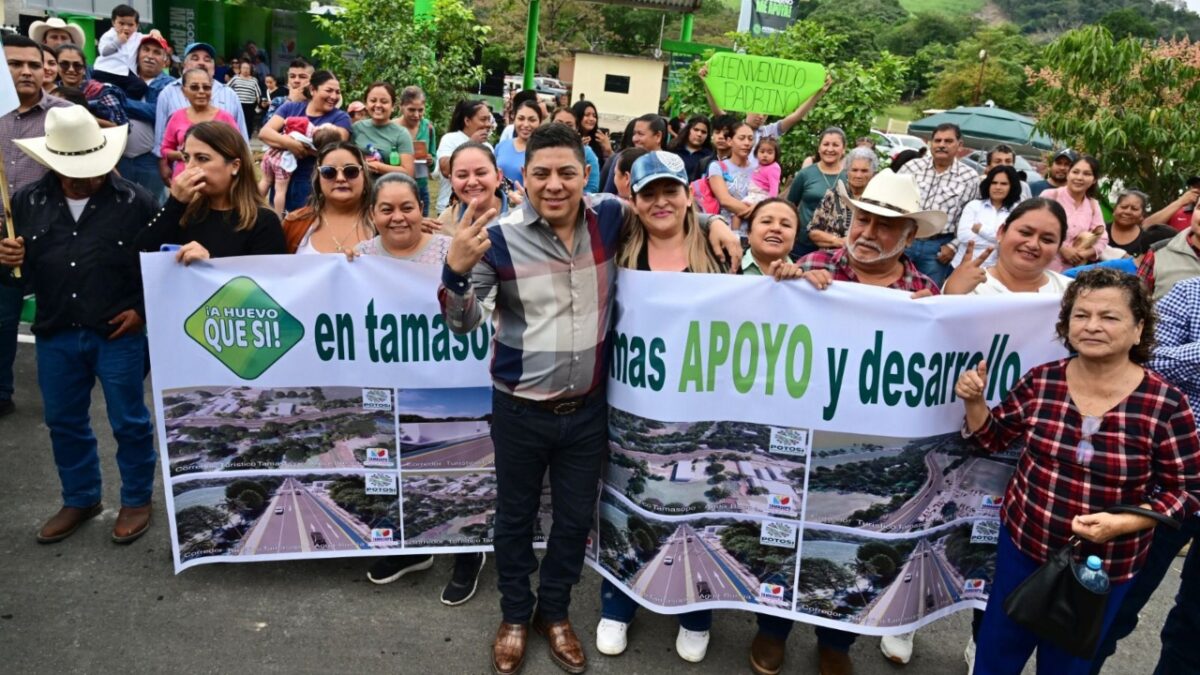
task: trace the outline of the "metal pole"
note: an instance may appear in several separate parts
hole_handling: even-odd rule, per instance
[[[681,42],[692,42],[693,31],[694,15],[690,13],[684,15],[682,22],[680,38]]]
[[[523,88],[527,90],[534,88],[534,76],[536,68],[537,50],[537,44],[540,10],[540,0],[530,0],[527,23],[525,55],[524,59]]]

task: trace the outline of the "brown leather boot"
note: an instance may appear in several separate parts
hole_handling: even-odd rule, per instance
[[[786,641],[777,637],[758,633],[752,641],[750,656],[750,661],[753,672],[757,675],[778,675],[781,671],[785,657]]]
[[[44,544],[58,542],[68,537],[76,531],[82,523],[101,514],[103,510],[102,504],[98,503],[90,507],[83,508],[63,506],[54,516],[47,520],[37,535],[37,541]]]
[[[852,661],[848,653],[839,651],[825,646],[818,645],[818,653],[819,675],[853,675],[853,670]]]
[[[587,668],[587,662],[586,655],[580,642],[567,619],[551,623],[544,622],[540,616],[535,615],[532,628],[548,640],[551,656],[555,663],[566,672],[576,674],[585,672]]]
[[[124,544],[130,543],[137,539],[147,531],[150,524],[152,506],[148,504],[140,507],[128,507],[122,506],[113,529],[112,536],[114,542]]]
[[[524,624],[501,622],[492,647],[492,665],[494,672],[498,675],[513,675],[521,670],[524,660],[528,634],[528,626]]]

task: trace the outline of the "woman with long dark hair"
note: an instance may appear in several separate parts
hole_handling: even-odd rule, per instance
[[[979,187],[979,198],[968,203],[963,209],[957,228],[957,251],[951,266],[958,267],[963,261],[968,243],[972,243],[976,256],[991,246],[992,252],[983,264],[985,267],[994,264],[997,256],[996,244],[999,229],[1020,200],[1021,184],[1017,171],[1011,165],[998,165],[989,170]]]
[[[449,161],[450,157],[459,146],[472,141],[492,147],[486,142],[495,122],[488,104],[481,100],[465,100],[458,103],[453,112],[448,133],[443,136],[437,150],[437,158],[439,171],[443,177],[448,175],[450,170]],[[442,213],[449,205],[452,191],[444,186],[439,190],[437,202],[437,213]]]
[[[1093,262],[1099,258],[1108,241],[1102,210],[1098,198],[1098,182],[1101,176],[1099,162],[1089,155],[1081,155],[1070,167],[1065,185],[1044,191],[1040,196],[1056,200],[1066,211],[1068,222],[1068,232],[1058,259],[1051,267],[1056,271]]]
[[[137,238],[135,246],[142,251],[157,251],[165,244],[179,246],[175,259],[185,264],[199,260],[234,256],[280,254],[286,252],[286,245],[278,216],[266,206],[257,189],[251,152],[237,128],[224,123],[211,121],[198,123],[187,130],[182,149],[184,167],[172,184],[166,204]]]
[[[259,133],[262,142],[273,147],[289,151],[297,158],[297,165],[291,177],[285,201],[285,209],[289,211],[301,208],[309,199],[312,189],[312,172],[317,163],[315,156],[319,148],[314,148],[286,134],[285,129],[288,117],[307,117],[313,127],[331,125],[337,128],[342,140],[350,140],[352,125],[349,115],[338,107],[341,97],[340,83],[331,72],[323,70],[313,73],[305,90],[306,100],[286,103],[280,106]]]
[[[708,118],[702,115],[695,115],[687,120],[670,148],[671,152],[675,153],[683,159],[689,180],[694,182],[703,176],[715,155],[711,140],[711,124]]]
[[[348,141],[324,145],[316,156],[317,167],[313,174],[309,201],[306,207],[289,214],[283,223],[289,252],[307,254],[346,253],[362,242],[371,239],[375,234],[371,212],[371,180],[368,174],[364,155],[358,146]]]
[[[594,104],[586,100],[580,100],[573,105],[571,109],[577,120],[577,130],[580,134],[584,144],[590,147],[596,154],[600,162],[604,163],[612,155],[613,150],[608,132],[599,126],[599,119],[597,110]]]

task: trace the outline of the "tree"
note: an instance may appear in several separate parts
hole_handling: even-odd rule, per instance
[[[491,29],[477,24],[475,16],[460,0],[435,0],[433,18],[428,21],[413,21],[413,0],[340,0],[345,12],[335,17],[315,17],[316,21],[333,36],[334,43],[317,47],[313,53],[340,76],[345,99],[360,97],[370,83],[379,80],[390,82],[398,87],[418,84],[426,93],[428,114],[439,127],[446,127],[453,107],[466,91],[474,91],[484,75],[482,68],[476,65],[476,53]]]
[[[983,63],[982,96],[981,102],[991,99],[1000,107],[1023,112],[1028,107],[1031,90],[1026,81],[1025,67],[1038,61],[1038,49],[1011,24],[997,27],[985,27],[955,47],[953,58],[940,64],[940,73],[934,77],[935,84],[929,94],[929,102],[936,107],[949,108],[961,105],[972,105],[981,68],[980,51],[987,50],[987,60]]]
[[[1160,208],[1178,195],[1189,173],[1200,163],[1200,128],[1192,116],[1200,97],[1200,44],[1185,40],[1146,43],[1132,38],[1116,40],[1105,27],[1093,26],[1067,33],[1045,48],[1046,67],[1030,72],[1030,80],[1038,92],[1038,127],[1062,144],[1095,154],[1109,179],[1148,192],[1154,209]]]
[[[224,525],[227,518],[226,513],[221,510],[210,506],[199,505],[182,509],[176,515],[176,522],[179,540],[186,541],[199,534],[206,534]]]
[[[1158,37],[1158,32],[1155,26],[1134,9],[1128,7],[1108,13],[1100,20],[1099,24],[1107,29],[1118,39],[1129,37],[1152,39]]]

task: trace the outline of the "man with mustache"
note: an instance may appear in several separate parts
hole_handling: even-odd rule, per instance
[[[920,191],[920,205],[922,209],[945,212],[948,224],[939,231],[931,231],[921,234],[911,243],[907,254],[919,270],[939,285],[945,282],[952,268],[949,264],[957,250],[957,224],[965,206],[979,195],[979,178],[976,171],[957,159],[963,144],[961,130],[956,124],[946,123],[937,126],[931,138],[929,154],[912,160],[901,167],[898,173],[913,176]]]
[[[920,210],[920,192],[912,178],[885,169],[870,181],[859,199],[848,199],[853,215],[845,246],[840,249],[823,249],[804,256],[795,264],[805,272],[816,270],[822,274],[807,276],[818,289],[825,289],[833,282],[860,283],[906,291],[916,298],[940,294],[938,285],[919,270],[905,254],[905,249],[916,239],[940,232],[948,221],[943,211]],[[786,648],[786,639],[794,624],[792,620],[761,614],[758,618],[758,632],[751,646],[751,666],[756,675],[777,675],[782,669]],[[819,674],[824,675],[847,675],[853,672],[849,651],[858,634],[817,626]]]

